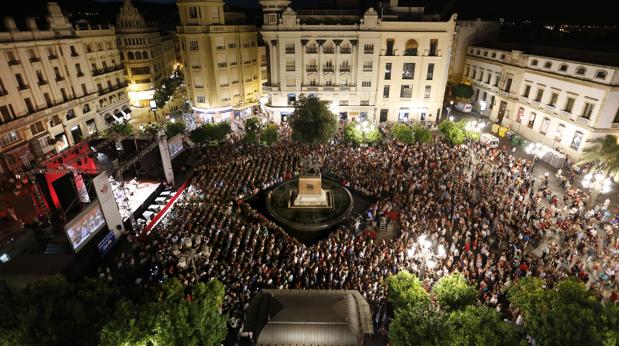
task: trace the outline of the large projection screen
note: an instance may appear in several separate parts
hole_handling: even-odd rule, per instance
[[[70,242],[73,249],[76,253],[80,250],[87,244],[89,240],[93,238],[106,224],[102,210],[98,201],[96,201],[65,225],[65,229]]]

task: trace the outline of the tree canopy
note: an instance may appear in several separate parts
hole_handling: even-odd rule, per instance
[[[423,301],[416,304],[408,304],[401,308],[396,310],[394,319],[391,322],[389,328],[389,340],[395,346],[432,345],[445,345],[449,337],[449,331],[447,323],[447,315],[428,301]]]
[[[177,135],[178,134],[184,133],[185,129],[186,129],[186,125],[184,121],[175,121],[173,122],[171,121],[166,123],[164,127],[165,129],[166,136],[167,138],[171,138]]]
[[[245,132],[244,139],[245,142],[251,144],[255,144],[259,142],[262,125],[260,121],[257,117],[250,117],[244,120],[244,128]]]
[[[466,306],[475,304],[476,294],[474,287],[470,286],[463,275],[459,273],[451,273],[453,274],[446,275],[439,279],[433,287],[432,291],[441,307],[446,310],[449,311],[459,310],[465,308]]]
[[[459,99],[467,100],[469,99],[473,96],[474,92],[473,88],[469,85],[461,83],[461,84],[454,85],[452,88],[452,92],[453,96]]]
[[[583,155],[577,165],[591,164],[594,171],[599,172],[611,177],[616,181],[619,181],[619,145],[617,141],[617,137],[613,135],[605,135],[607,136],[596,138],[591,140],[592,146],[583,149]]]
[[[415,142],[415,137],[413,129],[409,125],[402,123],[397,123],[392,127],[391,131],[393,138],[400,142],[407,144],[411,144]]]
[[[210,123],[204,124],[191,131],[190,136],[191,141],[198,144],[204,144],[211,141],[220,142],[224,140],[227,134],[231,131],[231,125],[227,122],[220,122],[215,124]]]
[[[392,275],[387,278],[388,292],[388,301],[394,309],[397,309],[405,306],[411,304],[423,303],[429,301],[429,296],[425,289],[424,289],[416,275],[412,274],[405,270],[404,270],[395,275]]]
[[[263,143],[269,146],[276,142],[278,138],[278,130],[277,126],[273,123],[269,123],[261,129],[260,135],[260,139],[261,143]]]
[[[361,124],[352,120],[345,125],[343,134],[344,140],[348,143],[359,145],[360,144],[374,144],[379,142],[381,138],[380,131],[375,127],[371,125],[367,124]]]
[[[126,137],[131,135],[133,131],[133,129],[129,121],[125,120],[123,122],[119,123],[115,122],[109,126],[107,130],[106,131],[106,135],[109,136],[115,136],[113,135]]]
[[[311,95],[307,97],[299,97],[296,103],[294,112],[290,118],[289,123],[292,130],[292,139],[299,142],[316,144],[321,143],[326,143],[334,136],[337,131],[338,123],[336,116],[328,109],[328,102],[320,100],[315,96]]]

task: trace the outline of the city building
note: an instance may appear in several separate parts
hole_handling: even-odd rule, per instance
[[[120,51],[120,55],[125,67],[125,77],[128,82],[128,92],[131,105],[135,107],[149,107],[155,90],[161,82],[172,75],[176,66],[176,54],[174,48],[174,33],[161,33],[156,23],[147,22],[129,0],[125,0],[116,19],[116,41]]]
[[[500,23],[496,21],[482,21],[480,18],[475,20],[458,20],[456,24],[456,33],[453,45],[448,81],[452,83],[458,83],[462,81],[465,64],[467,57],[468,48],[476,44],[484,42],[492,42],[498,40],[500,29]]]
[[[182,53],[188,97],[199,120],[204,121],[228,119],[233,116],[248,114],[257,106],[261,90],[260,64],[258,60],[257,30],[254,25],[246,25],[244,14],[224,11],[224,0],[177,0],[180,16],[180,24],[177,29]]]
[[[107,127],[105,116],[109,113],[123,114],[128,109],[126,99],[123,76],[118,72],[120,61],[113,36],[115,31],[110,27],[74,28],[56,3],[47,3],[48,14],[45,23],[39,23],[33,18],[25,18],[25,28],[19,28],[14,18],[4,17],[4,31],[0,32],[0,173],[14,174],[51,154],[62,150],[97,131],[102,131]],[[101,84],[100,90],[97,83]]]
[[[269,70],[268,81],[263,89],[267,98],[265,107],[269,115],[275,122],[286,121],[287,116],[293,112],[294,103],[300,95],[314,94],[320,98],[331,102],[331,110],[343,119],[365,118],[374,122],[397,121],[435,121],[440,119],[456,23],[456,15],[444,22],[439,20],[439,15],[425,15],[423,7],[410,7],[398,6],[398,1],[380,2],[377,10],[370,8],[363,13],[356,10],[292,10],[289,0],[260,0],[264,15],[264,24],[261,31],[266,47]]]
[[[469,47],[464,75],[466,79],[474,88],[474,107],[490,119],[511,129],[531,141],[544,144],[553,148],[558,148],[572,158],[579,157],[588,140],[610,134],[619,134],[619,54],[583,51],[553,47],[541,47],[501,43],[492,43]]]

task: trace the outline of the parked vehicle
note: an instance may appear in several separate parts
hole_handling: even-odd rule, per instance
[[[455,108],[459,111],[464,113],[468,113],[472,111],[473,108],[471,104],[459,102],[455,104]]]

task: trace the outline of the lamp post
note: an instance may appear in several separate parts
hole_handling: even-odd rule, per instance
[[[612,182],[611,178],[602,173],[587,173],[583,179],[582,183],[583,187],[588,188],[590,192],[589,197],[587,204],[587,209],[592,209],[595,205],[595,203],[600,193],[603,194],[610,192]]]
[[[416,246],[418,246],[420,250],[415,252],[415,247],[412,247],[407,250],[407,257],[410,259],[416,258],[420,260],[421,265],[420,277],[425,278],[426,271],[434,269],[438,263],[438,258],[444,258],[446,253],[445,247],[441,244],[438,245],[437,251],[435,254],[433,250],[433,245],[431,241],[427,239],[426,235],[424,234],[419,236]]]

